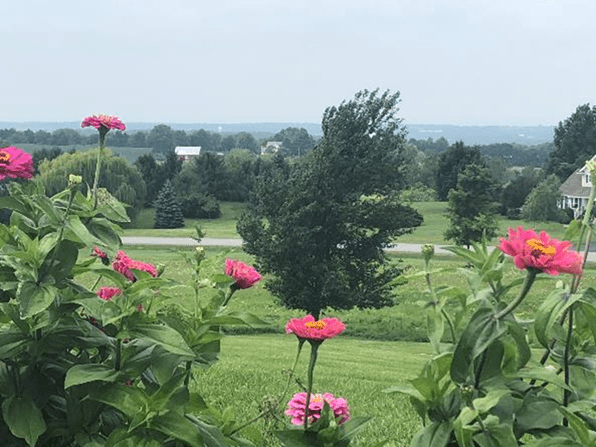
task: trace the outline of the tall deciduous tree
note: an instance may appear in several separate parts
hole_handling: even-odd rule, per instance
[[[459,141],[454,144],[446,151],[440,154],[436,176],[436,187],[438,200],[443,201],[447,200],[449,191],[456,188],[458,180],[458,176],[468,165],[473,164],[483,165],[481,151],[476,147],[471,147],[465,146],[463,142]]]
[[[244,249],[255,256],[260,272],[274,274],[267,286],[287,307],[304,309],[316,317],[326,308],[377,307],[392,304],[389,291],[382,287],[399,273],[397,268],[388,264],[384,250],[395,238],[421,223],[422,218],[415,210],[399,203],[397,194],[402,184],[400,172],[401,156],[405,132],[398,117],[399,93],[364,91],[356,94],[354,99],[326,109],[322,120],[323,137],[319,145],[291,168],[277,153],[271,165],[263,167],[256,183],[253,206],[238,221],[238,230],[244,241]]]
[[[568,118],[562,122],[555,128],[554,141],[555,148],[550,153],[546,165],[546,174],[556,174],[562,182],[574,172],[581,167],[596,154],[596,105],[591,108],[589,104],[585,104],[577,107],[576,111]]]
[[[131,206],[126,210],[131,218],[143,207],[146,193],[146,186],[141,174],[136,167],[129,165],[125,158],[112,155],[107,148],[103,153],[102,168],[99,179],[99,187],[105,187],[115,198]],[[81,175],[85,186],[93,183],[97,157],[97,149],[73,153],[65,153],[51,160],[43,160],[39,166],[40,179],[49,195],[55,194],[63,190],[67,185],[69,174]]]
[[[305,128],[288,127],[288,128],[283,129],[272,137],[273,141],[282,141],[282,149],[285,155],[301,156],[313,148],[315,144],[314,139]]]
[[[163,124],[160,124],[155,126],[149,133],[147,137],[147,144],[152,148],[154,152],[166,153],[174,149],[175,146],[174,133],[171,127]]]
[[[489,240],[497,234],[498,226],[496,217],[498,189],[498,185],[491,175],[488,169],[480,165],[472,164],[466,167],[458,177],[457,187],[449,192],[449,201],[447,211],[450,223],[444,235],[447,240],[453,240],[456,244],[469,246],[473,242],[479,241],[484,234]]]
[[[542,221],[551,221],[566,223],[570,220],[567,213],[558,207],[558,201],[561,195],[559,189],[561,182],[556,175],[551,174],[534,188],[527,197],[522,209],[521,217],[526,220],[535,222]]]

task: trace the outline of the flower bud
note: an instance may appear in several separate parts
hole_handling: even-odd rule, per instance
[[[427,263],[431,260],[434,255],[435,251],[435,248],[433,244],[424,244],[422,248],[422,254],[425,261]]]

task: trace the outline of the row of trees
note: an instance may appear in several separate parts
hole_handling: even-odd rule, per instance
[[[253,135],[247,132],[223,135],[216,132],[209,132],[202,129],[188,133],[183,130],[175,130],[164,124],[158,124],[149,131],[123,132],[114,132],[107,135],[106,144],[111,147],[134,147],[141,148],[150,147],[155,152],[165,154],[177,146],[201,146],[203,151],[212,152],[227,152],[235,148],[244,149],[259,155],[261,146],[266,141],[257,141]],[[30,130],[20,131],[12,129],[0,129],[0,140],[12,145],[27,144],[33,144],[53,146],[82,145],[97,145],[97,134],[71,129],[59,129],[52,132],[41,130],[34,132]],[[273,135],[269,140],[282,142],[282,149],[285,155],[302,155],[314,147],[315,139],[304,128],[288,127]]]

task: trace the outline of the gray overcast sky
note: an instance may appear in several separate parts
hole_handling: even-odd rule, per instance
[[[117,114],[124,122],[319,122],[325,108],[352,97],[357,90],[379,88],[401,91],[401,116],[409,123],[487,125],[553,125],[569,116],[579,104],[596,103],[596,1],[592,0],[411,0],[212,0],[105,0],[97,2],[78,0],[33,1],[23,0],[0,2],[0,53],[2,57],[0,107],[0,121],[74,121],[94,113]]]

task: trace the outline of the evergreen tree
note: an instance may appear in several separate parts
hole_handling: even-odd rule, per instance
[[[171,182],[167,180],[158,195],[155,205],[156,212],[154,228],[179,228],[184,226],[184,220],[180,205],[177,200],[175,192]]]
[[[473,164],[468,166],[458,177],[457,187],[449,192],[449,200],[447,212],[450,222],[449,226],[445,232],[445,239],[452,240],[457,244],[469,246],[473,242],[480,241],[483,235],[490,239],[496,236],[498,227],[496,216],[498,204],[495,199],[498,193],[498,187],[496,181],[491,177],[488,168]]]

